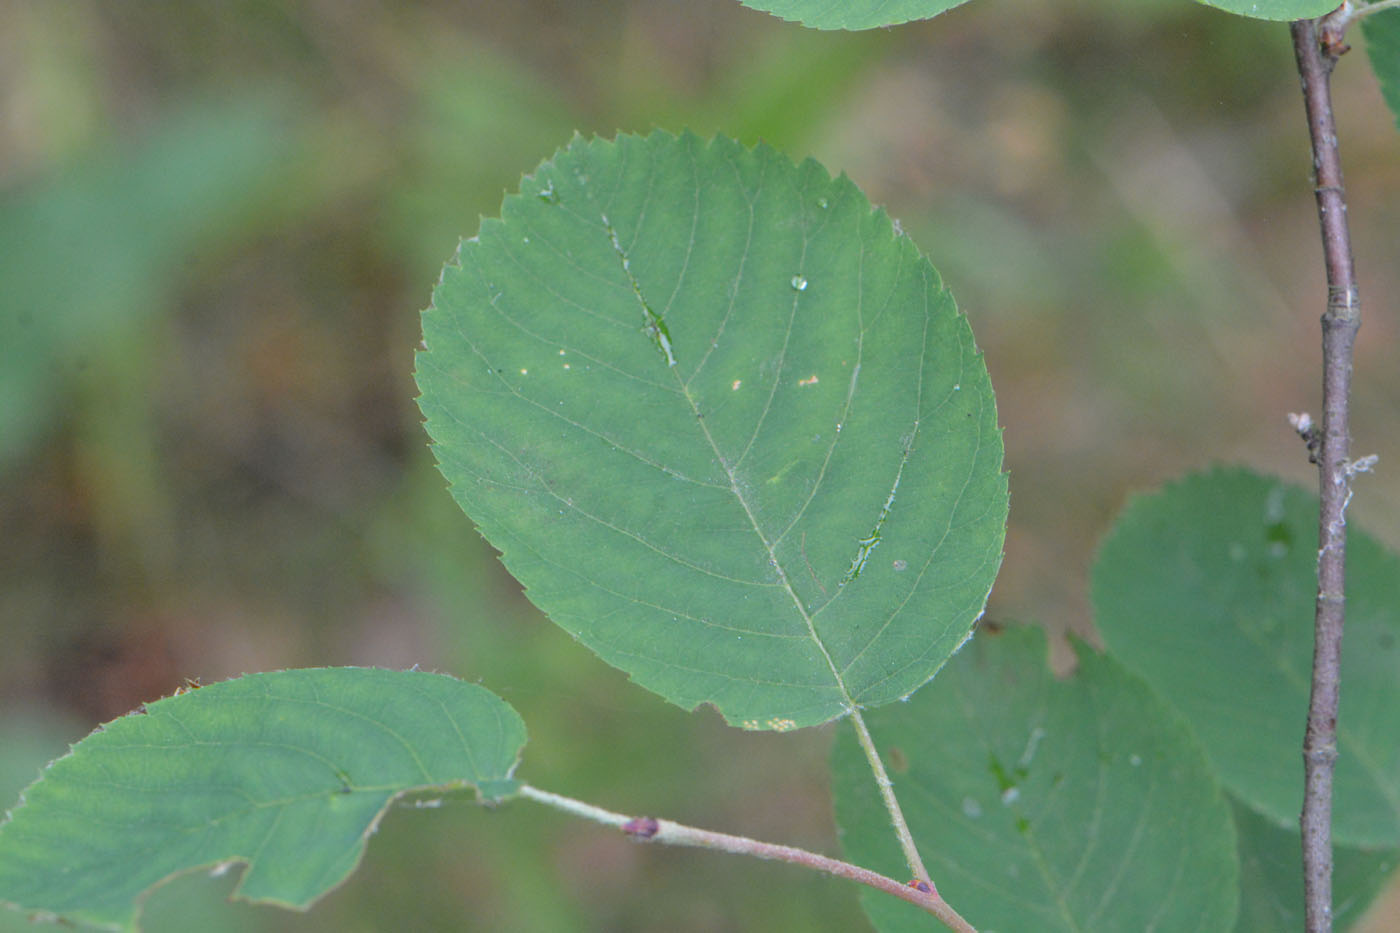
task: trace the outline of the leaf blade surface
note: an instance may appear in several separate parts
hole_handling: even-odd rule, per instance
[[[1197,0],[1203,4],[1215,7],[1224,11],[1249,18],[1277,21],[1289,21],[1319,17],[1328,13],[1338,5],[1330,0]]]
[[[1101,549],[1093,571],[1093,600],[1098,628],[1113,654],[1146,679],[1191,721],[1228,789],[1278,826],[1295,822],[1302,803],[1301,749],[1310,692],[1317,541],[1317,500],[1310,492],[1245,470],[1219,469],[1190,477],[1135,500],[1123,511]],[[1400,579],[1400,561],[1353,524],[1348,531],[1347,627],[1343,651],[1333,836],[1340,846],[1400,846]]]
[[[1361,22],[1362,32],[1365,38],[1368,57],[1381,88],[1384,100],[1400,126],[1400,9],[1387,9],[1366,17]]]
[[[506,795],[526,732],[516,713],[487,690],[442,675],[340,667],[250,675],[156,701],[97,730],[49,767],[0,827],[0,903],[110,929],[135,929],[141,901],[152,887],[181,872],[236,862],[248,864],[235,894],[245,899],[303,909],[342,881],[359,863],[369,834],[394,799],[409,791],[475,788],[484,796]]]
[[[1234,933],[1258,933],[1305,928],[1301,837],[1297,826],[1280,827],[1234,800],[1233,810],[1240,843],[1241,886],[1240,913]],[[1367,850],[1334,846],[1333,889],[1333,924],[1338,932],[1350,929],[1363,919],[1369,906],[1385,887],[1400,857],[1400,853],[1390,849]]]
[[[741,0],[743,5],[775,15],[785,20],[799,22],[811,28],[824,29],[862,30],[901,24],[916,20],[931,18],[967,1],[965,0]]]
[[[796,166],[771,149],[657,133],[608,141],[579,139],[541,166],[447,268],[427,312],[417,374],[428,431],[453,495],[547,616],[638,682],[685,708],[710,702],[733,724],[781,730],[828,721],[858,703],[887,703],[925,683],[964,639],[983,606],[1000,559],[1006,504],[1000,437],[987,371],[966,324],[928,262],[846,178],[834,180],[812,160]]]
[[[890,772],[914,838],[923,842],[923,857],[943,897],[978,929],[1056,931],[1112,930],[1225,931],[1232,927],[1237,901],[1236,841],[1225,798],[1186,722],[1114,659],[1078,645],[1079,668],[1071,678],[1058,681],[1049,670],[1044,634],[1026,626],[978,636],[952,660],[937,681],[906,704],[869,712],[865,719]],[[839,733],[832,763],[837,819],[848,859],[895,877],[907,871],[860,749],[852,736]],[[896,899],[862,892],[865,911],[881,933],[928,929],[927,916]]]

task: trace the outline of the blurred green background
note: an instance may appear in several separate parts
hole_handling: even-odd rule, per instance
[[[331,664],[418,665],[482,682],[520,709],[532,733],[521,774],[534,784],[615,808],[835,852],[825,764],[831,727],[785,736],[738,733],[706,710],[690,716],[633,686],[535,613],[448,497],[425,449],[411,374],[419,318],[442,263],[520,177],[572,135],[686,127],[769,143],[847,174],[900,220],[946,278],[970,317],[997,387],[1013,496],[1006,559],[988,614],[1090,633],[1085,580],[1095,544],[1128,493],[1208,462],[1241,462],[1312,485],[1316,478],[1284,415],[1319,406],[1318,320],[1325,296],[1301,107],[1286,26],[1240,20],[1182,0],[978,0],[931,22],[861,34],[813,33],[723,0],[513,0],[393,4],[377,0],[98,3],[9,0],[0,5],[0,786],[9,805],[40,764],[94,727],[197,677],[208,682],[248,671]],[[645,846],[521,802],[493,812],[464,805],[390,815],[356,876],[306,916],[223,901],[234,879],[183,878],[150,898],[148,929],[607,931],[862,930],[854,889],[789,867]],[[1400,138],[1359,52],[1337,71],[1339,118],[1366,319],[1356,352],[1355,451],[1381,454],[1380,474],[1363,479],[1350,517],[1395,546],[1400,538],[1400,371],[1395,354],[1400,283]]]

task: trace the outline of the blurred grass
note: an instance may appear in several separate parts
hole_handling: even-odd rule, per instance
[[[834,852],[824,765],[829,729],[782,737],[736,733],[707,711],[690,716],[631,686],[534,613],[447,496],[426,452],[410,379],[418,318],[441,264],[518,179],[573,134],[691,128],[769,142],[848,174],[893,213],[933,260],[970,316],[998,389],[1014,495],[1005,566],[989,612],[1089,632],[1084,576],[1095,543],[1126,494],[1203,463],[1231,460],[1315,482],[1283,414],[1318,406],[1317,320],[1324,299],[1305,138],[1286,30],[1175,2],[983,0],[928,23],[858,35],[810,33],[725,1],[335,2],[208,5],[14,2],[0,8],[0,628],[0,724],[40,736],[0,743],[0,766],[26,770],[87,730],[193,678],[317,664],[421,665],[481,681],[518,707],[532,731],[523,773],[533,783],[608,805]],[[862,929],[853,890],[790,868],[638,846],[520,803],[494,813],[463,805],[393,814],[351,882],[306,916],[222,902],[233,880],[181,879],[152,897],[150,929],[329,930],[419,929],[677,931]],[[1338,69],[1339,114],[1367,321],[1357,349],[1356,448],[1398,459],[1395,294],[1399,294],[1400,142],[1360,55]],[[1351,516],[1393,544],[1400,543],[1400,482],[1385,471],[1364,481]],[[32,719],[36,706],[63,717],[61,726]]]

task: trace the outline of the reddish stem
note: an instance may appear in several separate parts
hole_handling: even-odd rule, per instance
[[[959,933],[976,933],[975,928],[960,916],[940,895],[931,883],[918,879],[905,883],[849,863],[798,848],[767,843],[745,837],[708,831],[662,819],[647,817],[630,817],[527,785],[520,785],[519,795],[590,820],[618,828],[637,841],[704,848],[794,864],[858,882],[912,903],[938,918],[949,929]]]
[[[1323,409],[1317,458],[1320,496],[1318,571],[1312,689],[1304,744],[1305,794],[1301,817],[1306,931],[1324,933],[1332,929],[1332,861],[1331,822],[1334,772],[1337,755],[1336,730],[1340,688],[1340,662],[1345,606],[1345,511],[1351,495],[1352,470],[1349,455],[1349,398],[1354,342],[1360,322],[1360,306],[1354,271],[1336,130],[1331,103],[1330,76],[1339,56],[1347,50],[1337,29],[1324,19],[1320,36],[1317,21],[1303,20],[1291,25],[1313,153],[1316,195],[1328,286],[1327,306],[1323,318]]]

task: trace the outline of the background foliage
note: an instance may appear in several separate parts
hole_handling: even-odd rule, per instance
[[[870,34],[812,33],[726,0],[390,4],[114,5],[17,0],[0,11],[0,243],[30,245],[0,289],[0,347],[33,375],[0,379],[0,413],[32,424],[0,453],[0,774],[7,804],[43,761],[92,728],[197,676],[208,682],[249,670],[350,663],[445,669],[499,691],[532,725],[526,759],[535,782],[606,804],[833,851],[826,771],[828,732],[750,736],[664,705],[538,618],[452,504],[430,464],[412,400],[412,348],[438,267],[520,176],[572,134],[668,127],[723,132],[843,169],[916,238],[969,314],[997,390],[1014,500],[1005,561],[989,614],[1088,633],[1087,572],[1095,543],[1128,493],[1211,461],[1245,461],[1311,486],[1314,476],[1282,413],[1317,406],[1316,322],[1323,294],[1302,119],[1286,26],[1240,20],[1190,2],[1026,1],[1010,31],[997,4],[966,4],[933,21]],[[512,930],[860,929],[854,891],[796,870],[631,845],[595,828],[517,806],[500,814],[454,807],[387,818],[358,879],[306,917],[217,903],[233,880],[183,879],[153,897],[149,929],[174,930],[197,909],[210,930],[377,930],[412,912],[426,926]],[[1363,61],[1344,59],[1335,79],[1359,269],[1370,310],[1358,347],[1354,424],[1358,451],[1400,463],[1394,306],[1400,173],[1392,120]],[[1386,470],[1362,481],[1355,519],[1393,547],[1400,541],[1400,480]]]

